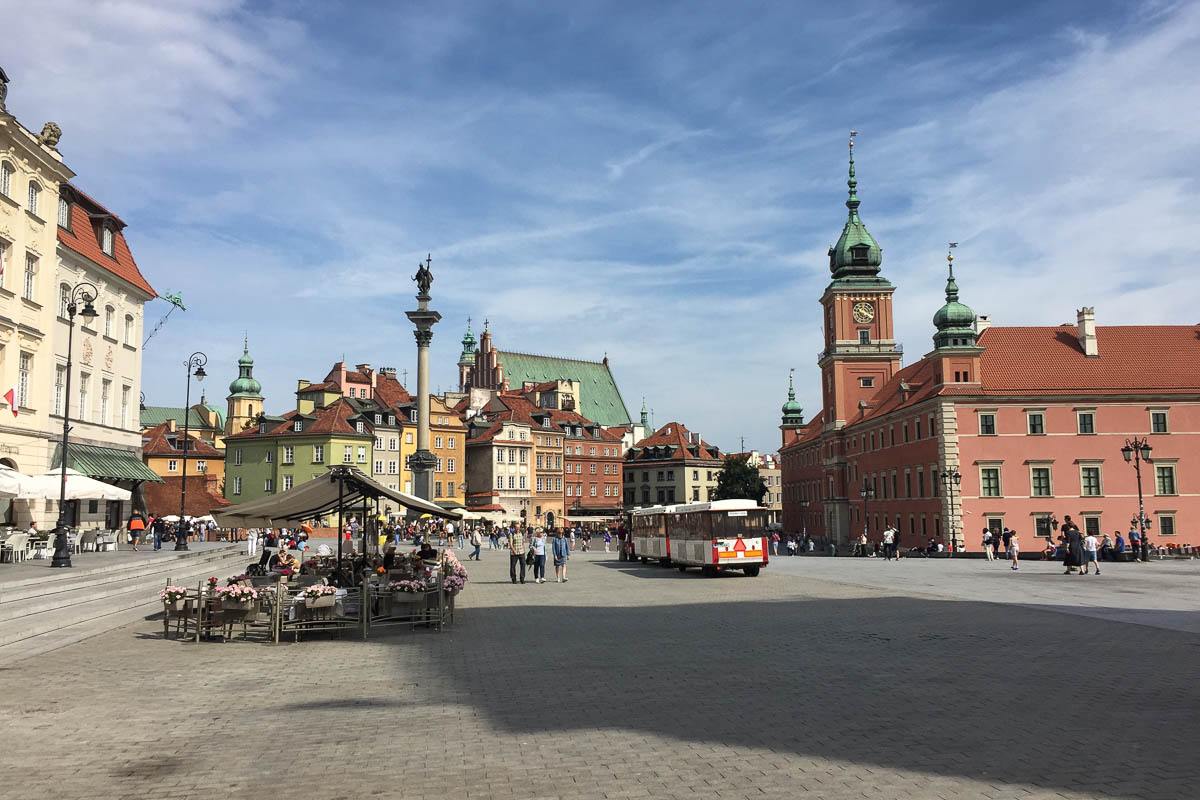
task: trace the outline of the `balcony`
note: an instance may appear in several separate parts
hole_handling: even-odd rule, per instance
[[[903,347],[901,343],[889,344],[878,342],[872,342],[868,344],[850,343],[837,344],[818,353],[817,358],[818,362],[832,355],[854,356],[859,355],[894,354],[903,355]]]

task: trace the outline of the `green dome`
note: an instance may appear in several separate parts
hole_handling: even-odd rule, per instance
[[[977,336],[974,326],[976,315],[972,309],[959,301],[959,292],[953,273],[953,255],[948,253],[949,271],[946,287],[946,302],[934,315],[933,322],[937,331],[933,337],[935,348],[948,347],[975,346]]]
[[[830,270],[834,278],[861,277],[873,277],[878,275],[882,261],[881,248],[870,234],[858,214],[860,202],[856,194],[856,182],[853,155],[853,140],[850,145],[849,177],[847,182],[849,189],[849,196],[846,202],[849,214],[842,233],[836,244],[829,249]]]
[[[247,395],[257,397],[261,396],[261,384],[252,376],[254,360],[248,352],[248,343],[244,342],[244,353],[238,360],[239,375],[229,386],[230,395]]]
[[[788,400],[783,405],[781,409],[782,415],[782,427],[798,427],[803,425],[803,409],[800,403],[796,400],[791,373],[789,373],[789,381]]]

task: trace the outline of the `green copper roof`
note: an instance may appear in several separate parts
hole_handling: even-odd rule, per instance
[[[591,420],[605,426],[627,425],[632,421],[608,365],[604,363],[500,351],[498,355],[504,371],[504,375],[513,389],[518,388],[525,382],[540,383],[553,380],[572,380],[580,382],[580,396],[576,412]]]
[[[933,336],[935,347],[956,346],[974,346],[976,339],[976,333],[974,329],[975,315],[973,310],[959,301],[959,292],[953,273],[953,255],[948,253],[949,271],[946,287],[946,302],[934,315],[933,322],[938,332]]]
[[[173,419],[181,430],[184,425],[183,408],[152,406],[145,406],[140,413],[140,425],[142,429],[150,428]],[[205,429],[209,427],[196,409],[192,407],[188,416],[188,427],[192,429]],[[217,428],[224,428],[225,412],[213,405],[206,404],[206,407],[216,412],[219,424]]]
[[[878,274],[882,259],[880,247],[869,233],[858,215],[859,200],[856,194],[857,183],[853,157],[853,139],[850,143],[849,176],[848,180],[849,196],[845,204],[848,209],[848,218],[841,235],[836,244],[829,249],[830,269],[835,279],[857,276],[874,276]]]
[[[468,323],[467,330],[462,341],[463,348],[458,365],[461,366],[472,366],[475,362],[475,353],[476,341],[471,331],[469,321]]]
[[[803,409],[800,403],[796,399],[794,390],[792,374],[789,372],[789,379],[788,400],[782,407],[782,424],[785,426],[798,426],[803,424]]]
[[[230,396],[245,396],[261,399],[261,383],[253,378],[253,369],[254,359],[248,354],[248,342],[244,342],[244,351],[242,356],[238,359],[239,377],[232,382],[229,387]]]
[[[129,451],[100,446],[70,443],[68,449],[68,467],[90,477],[98,479],[158,482],[164,482],[162,478],[147,467],[137,454]],[[61,442],[56,447],[52,460],[52,469],[61,469]]]

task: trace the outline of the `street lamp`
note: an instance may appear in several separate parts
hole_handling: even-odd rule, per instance
[[[1136,437],[1131,440],[1127,440],[1122,448],[1122,456],[1127,463],[1133,463],[1135,470],[1137,482],[1139,506],[1138,523],[1141,542],[1141,551],[1138,557],[1144,562],[1148,560],[1148,544],[1146,536],[1146,529],[1148,521],[1144,512],[1144,504],[1140,466],[1142,461],[1151,462],[1152,448],[1146,436],[1140,439]]]
[[[63,428],[61,448],[61,476],[58,515],[56,526],[55,549],[51,563],[52,567],[72,567],[71,554],[66,523],[66,474],[68,459],[69,431],[69,412],[71,392],[72,348],[74,321],[77,312],[87,320],[96,318],[98,314],[93,305],[93,301],[97,297],[98,289],[94,284],[85,281],[78,284],[70,291],[66,308],[66,316],[68,323],[68,339],[63,414]],[[81,301],[83,306],[79,308]]]
[[[189,438],[190,394],[190,381],[194,373],[198,382],[202,382],[206,374],[203,368],[207,361],[206,355],[201,352],[195,352],[184,363],[187,373],[184,413],[183,450],[179,524],[174,551],[188,551],[187,530],[188,526],[185,515],[186,483],[188,458]]]
[[[941,480],[948,494],[950,511],[949,512],[950,520],[949,518],[951,545],[950,552],[951,558],[957,546],[957,532],[955,524],[954,511],[954,490],[961,485],[962,476],[956,467],[951,467],[951,472],[943,471],[941,475]]]
[[[868,513],[868,502],[874,498],[875,488],[864,479],[864,481],[860,491],[863,499],[863,503],[864,507],[863,511],[864,519],[863,531],[865,535],[869,535],[868,522],[869,518]]]

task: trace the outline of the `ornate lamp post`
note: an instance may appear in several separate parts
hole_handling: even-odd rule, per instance
[[[1125,461],[1134,465],[1137,482],[1139,507],[1138,516],[1138,522],[1141,545],[1138,556],[1144,563],[1148,558],[1148,544],[1146,536],[1146,529],[1148,521],[1144,512],[1144,502],[1140,466],[1142,461],[1151,462],[1152,449],[1147,437],[1139,438],[1135,437],[1131,440],[1127,440],[1122,448],[1122,454]]]
[[[942,471],[941,480],[948,494],[949,504],[949,518],[951,545],[951,558],[957,547],[957,530],[955,522],[954,492],[961,484],[962,477],[956,466],[949,471]]]
[[[431,270],[431,257],[427,257],[427,262],[419,265],[417,273],[413,278],[419,290],[416,296],[420,308],[405,313],[416,328],[414,332],[418,348],[418,415],[417,450],[406,459],[413,476],[414,495],[426,500],[433,500],[433,471],[437,463],[437,457],[429,450],[430,410],[429,379],[429,348],[432,338],[432,326],[442,319],[440,313],[429,308],[430,297],[429,288],[434,279]]]
[[[66,522],[66,473],[68,462],[68,457],[72,359],[72,349],[74,321],[77,312],[86,320],[93,319],[99,315],[92,304],[98,293],[97,287],[89,282],[80,282],[70,291],[66,311],[68,326],[68,339],[63,414],[63,429],[61,447],[61,473],[60,494],[56,527],[55,546],[51,567],[72,567],[71,553]]]
[[[864,509],[863,510],[864,521],[863,528],[863,533],[869,535],[868,523],[869,518],[868,513],[868,502],[874,498],[875,490],[865,479],[860,490],[863,500]]]
[[[203,368],[207,361],[206,355],[201,352],[195,352],[184,363],[187,373],[185,394],[182,471],[180,498],[179,526],[174,551],[188,551],[187,536],[189,525],[185,516],[186,484],[189,442],[190,392],[190,380],[194,374],[198,382],[203,380],[206,374]]]
[[[799,503],[802,515],[802,535],[807,539],[807,518],[808,508],[810,504],[810,501],[806,499],[802,499]]]

